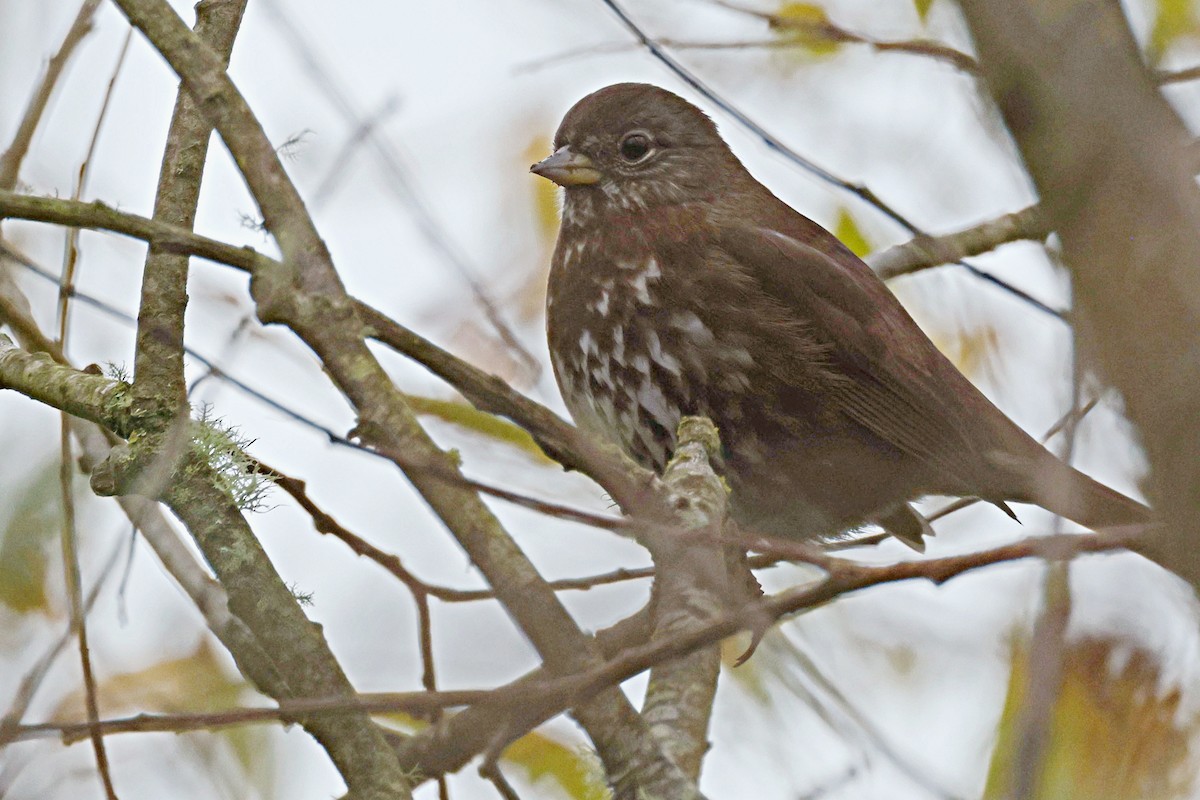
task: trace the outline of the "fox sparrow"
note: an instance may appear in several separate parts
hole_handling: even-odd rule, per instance
[[[832,534],[872,521],[919,548],[926,524],[906,503],[925,494],[977,496],[1011,513],[1004,501],[1031,502],[1091,528],[1144,522],[1149,509],[1062,463],[998,410],[934,346],[872,270],[827,231],[786,205],[749,174],[702,111],[667,90],[644,84],[617,84],[584,97],[569,111],[555,135],[553,154],[530,169],[566,188],[562,222],[549,278],[548,331],[553,367],[567,406],[579,425],[616,442],[641,464],[661,471],[673,449],[676,427],[683,415],[706,415],[719,427],[734,519],[762,534],[790,538]]]

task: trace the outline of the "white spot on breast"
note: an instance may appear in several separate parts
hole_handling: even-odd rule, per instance
[[[744,368],[748,368],[754,366],[754,361],[753,357],[747,349],[743,347],[726,347],[720,349],[720,357],[725,360],[732,362],[736,366]]]
[[[570,373],[565,363],[557,353],[552,351],[551,357],[557,377],[563,385],[563,394],[567,395],[571,394],[570,388],[573,384]]]
[[[624,366],[625,358],[624,328],[618,326],[613,329],[612,336],[612,357],[618,365]]]
[[[585,357],[589,357],[598,353],[598,346],[590,331],[584,328],[579,339],[579,345],[580,349],[585,355]]]
[[[679,409],[670,404],[660,387],[655,383],[649,380],[644,380],[637,391],[637,399],[639,404],[649,415],[656,422],[669,432],[673,432],[678,425],[680,418]]]
[[[656,331],[651,330],[647,334],[647,343],[650,359],[663,368],[677,377],[681,375],[681,362],[670,354],[663,351],[660,338]]]
[[[611,392],[613,387],[610,360],[607,358],[597,358],[597,365],[592,367],[590,373],[593,379],[597,381],[601,386],[605,387]]]
[[[743,392],[749,389],[750,383],[748,376],[744,373],[739,371],[723,371],[717,379],[716,384],[719,389],[730,392]]]
[[[688,335],[694,344],[701,347],[706,347],[712,344],[715,338],[712,332],[694,312],[690,311],[674,313],[670,319],[670,324]]]
[[[610,307],[611,294],[609,289],[601,289],[601,293],[600,298],[589,305],[590,308],[598,313],[603,317],[607,317]]]
[[[643,267],[639,269],[631,284],[640,303],[647,304],[651,302],[648,285],[650,281],[659,279],[662,274],[657,259],[651,258]]]

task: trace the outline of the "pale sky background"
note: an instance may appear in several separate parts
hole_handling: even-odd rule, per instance
[[[650,81],[699,99],[641,49],[598,0],[380,1],[251,0],[230,71],[273,140],[287,146],[287,162],[350,291],[474,362],[499,370],[482,316],[453,266],[423,235],[375,151],[361,145],[339,170],[339,155],[359,122],[384,110],[378,131],[397,154],[422,207],[544,365],[543,317],[523,310],[548,256],[527,165],[542,156],[561,115],[583,94],[615,81]],[[975,798],[981,790],[1008,677],[1008,648],[1036,614],[1041,569],[1024,562],[980,571],[940,587],[913,583],[870,590],[802,617],[737,674],[724,674],[702,786],[711,798]],[[762,50],[683,51],[679,57],[711,86],[802,154],[849,181],[861,182],[929,232],[951,231],[1025,206],[1034,199],[997,118],[970,78],[927,59],[848,48],[823,59]],[[312,496],[347,527],[393,553],[427,581],[462,587],[482,585],[463,555],[394,469],[347,450],[224,384],[209,380],[193,396],[255,440],[251,453],[308,483]],[[314,597],[310,609],[359,689],[396,692],[420,687],[413,607],[406,590],[336,541],[323,538],[280,491],[271,510],[251,519],[285,580]],[[1039,436],[1070,406],[1070,342],[1064,325],[950,266],[892,284],[937,342],[992,329],[995,345],[972,377],[1018,423]],[[354,424],[347,405],[323,378],[311,354],[285,331],[256,325],[242,274],[204,262],[193,262],[187,343],[240,379],[341,435]],[[306,734],[269,729],[271,778],[224,779],[205,759],[237,772],[224,742],[210,737],[122,736],[108,740],[121,798],[331,797],[341,780]],[[1182,684],[1190,714],[1198,688],[1195,606],[1189,591],[1137,557],[1083,558],[1073,567],[1073,634],[1113,635],[1162,659],[1165,685]],[[137,34],[118,80],[83,198],[148,215],[177,81]],[[91,618],[94,656],[101,681],[189,655],[206,636],[198,615],[140,542],[122,595],[111,577]],[[115,8],[104,4],[52,102],[22,173],[25,191],[69,197],[128,26]],[[514,678],[537,664],[535,656],[495,605],[436,605],[435,642],[442,688],[478,688]],[[0,0],[0,147],[6,147],[32,87],[79,7],[73,0]],[[720,113],[713,117],[750,170],[788,202],[827,227],[846,209],[876,249],[904,241],[903,231],[870,208],[785,161]],[[641,549],[606,534],[493,502],[502,519],[548,578],[585,575],[645,562]],[[428,422],[439,442],[462,450],[469,475],[521,492],[603,512],[608,502],[590,482],[443,423]],[[90,747],[40,743],[0,752],[0,782],[16,798],[100,798]],[[40,466],[57,458],[57,414],[5,392],[0,401],[0,523]],[[909,0],[849,0],[825,4],[839,25],[884,39],[929,36],[964,49],[970,46],[953,4],[937,0],[923,28]],[[762,23],[701,0],[630,0],[628,7],[649,32],[683,41],[736,41],[769,37]],[[144,247],[112,235],[84,233],[79,290],[135,315]],[[59,573],[53,566],[51,609],[23,616],[0,606],[0,705],[67,620]],[[272,251],[271,242],[242,223],[256,209],[220,145],[211,154],[196,229],[203,234]],[[1141,464],[1114,409],[1103,405],[1081,424],[1074,463],[1117,488],[1134,493]],[[1048,515],[1025,506],[1019,527],[992,508],[973,508],[939,525],[930,556],[968,551],[1053,529]],[[75,305],[68,351],[77,364],[133,364],[133,329],[80,303]],[[973,261],[1058,308],[1068,305],[1067,284],[1034,245],[1016,244]],[[81,482],[83,570],[90,585],[111,549],[128,545],[128,524]],[[645,584],[563,595],[586,629],[602,628],[641,606]],[[61,230],[6,221],[4,236],[55,272],[63,259]],[[44,719],[80,683],[74,652],[63,656],[27,718]],[[447,386],[387,352],[382,358],[405,391],[450,398]],[[17,273],[47,331],[54,322],[54,286],[27,273]],[[452,780],[454,798],[495,797],[469,766]],[[357,114],[349,123],[321,93],[303,51]],[[548,367],[522,390],[562,411]],[[857,556],[874,562],[909,557],[904,547],[889,542]],[[762,576],[769,590],[804,579],[800,569],[777,569]],[[1191,119],[1200,103],[1187,85],[1170,92]],[[551,785],[529,786],[513,767],[523,797],[558,797]],[[558,719],[546,730],[567,742],[579,739],[571,723]],[[823,686],[788,648],[797,648],[833,686]],[[332,169],[338,178],[332,191],[316,196]],[[766,703],[750,689],[761,679],[767,688]],[[189,4],[173,4],[191,24]],[[1144,29],[1146,11],[1130,11]]]

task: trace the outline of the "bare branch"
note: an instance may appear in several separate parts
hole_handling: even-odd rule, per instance
[[[16,186],[21,166],[30,146],[32,139],[55,87],[77,46],[92,28],[92,19],[101,0],[84,0],[75,19],[58,50],[48,63],[41,82],[33,94],[20,122],[12,143],[0,158],[0,189],[9,190]]]
[[[793,45],[817,42],[836,44],[861,44],[869,46],[878,52],[894,52],[928,58],[946,63],[955,68],[974,77],[978,77],[979,65],[972,56],[942,43],[927,39],[891,40],[882,40],[852,31],[831,21],[823,16],[811,18],[759,11],[722,0],[713,0],[714,4],[736,12],[763,20],[773,30],[794,39],[780,39]]]
[[[1050,232],[1040,218],[1037,205],[1033,205],[957,232],[935,236],[925,235],[918,236],[907,242],[870,256],[865,260],[879,276],[886,280],[943,264],[956,262],[966,257],[989,252],[1003,244],[1020,240],[1043,240]]]
[[[209,715],[157,716],[105,722],[106,730],[178,730],[272,720],[292,714],[343,714],[352,708],[383,712],[400,710],[418,714],[437,708],[467,705],[465,710],[399,744],[402,761],[427,779],[458,769],[489,746],[498,728],[515,737],[607,687],[624,681],[641,671],[711,645],[755,623],[759,613],[776,620],[822,606],[839,597],[881,584],[917,579],[942,583],[972,570],[1055,552],[1063,555],[1119,551],[1137,540],[1138,532],[1128,530],[1092,535],[1058,535],[1034,538],[993,549],[952,557],[869,567],[838,559],[826,560],[827,578],[762,600],[756,608],[728,612],[693,630],[649,641],[648,616],[644,612],[598,635],[598,643],[610,659],[602,666],[577,675],[556,678],[540,669],[505,686],[486,691],[364,694],[348,702],[346,698],[297,698],[276,709],[246,709]],[[23,726],[23,739],[67,731],[78,736],[79,729],[68,724]]]

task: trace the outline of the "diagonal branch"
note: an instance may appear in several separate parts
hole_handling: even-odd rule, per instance
[[[1050,232],[1041,216],[1037,205],[1032,205],[1018,211],[1003,215],[966,229],[943,235],[919,235],[909,241],[870,256],[865,260],[879,276],[886,280],[943,264],[956,262],[966,257],[988,252],[1003,244],[1020,240],[1043,240]]]
[[[84,0],[73,22],[56,53],[48,62],[42,80],[30,99],[12,142],[0,158],[0,188],[9,190],[17,185],[21,165],[30,147],[33,137],[60,77],[79,43],[92,30],[92,20],[101,0]]]

